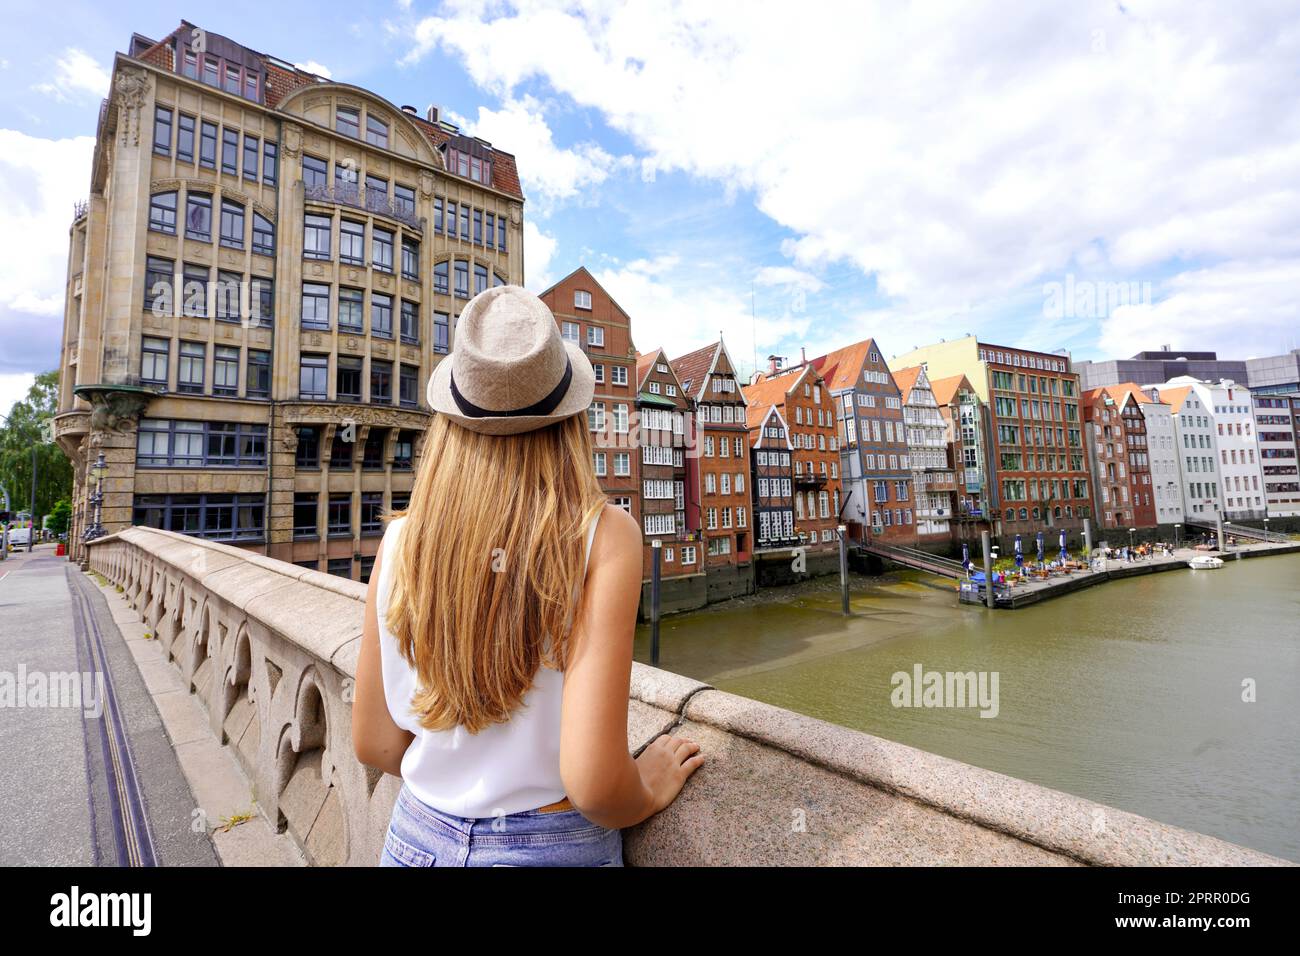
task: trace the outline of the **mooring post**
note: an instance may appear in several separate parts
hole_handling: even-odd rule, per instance
[[[661,564],[662,540],[655,539],[651,541],[653,557],[652,568],[651,597],[651,665],[657,667],[659,663],[659,633],[661,586]]]
[[[995,602],[990,541],[990,532],[984,529],[981,533],[986,592],[986,606],[991,609],[995,608]]]
[[[850,615],[849,587],[848,572],[846,526],[841,524],[837,529],[839,538],[839,555],[842,607],[842,611],[845,616]]]

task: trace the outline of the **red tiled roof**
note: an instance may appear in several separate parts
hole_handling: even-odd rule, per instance
[[[751,431],[760,427],[773,406],[771,402],[750,404],[747,408],[747,428]]]
[[[1192,386],[1184,386],[1168,389],[1159,389],[1160,399],[1171,406],[1171,411],[1175,414],[1179,413],[1184,403],[1193,390]]]
[[[891,372],[894,381],[900,392],[902,404],[907,404],[909,400],[911,391],[923,370],[923,366],[917,365]]]
[[[713,365],[721,342],[715,342],[676,359],[672,359],[670,363],[682,386],[689,394],[691,398],[698,399],[704,386],[704,379]]]
[[[837,391],[854,387],[858,382],[868,354],[874,346],[874,340],[869,338],[810,360],[810,364],[820,373],[831,391]]]
[[[969,391],[972,387],[964,374],[960,374],[930,381],[931,387],[938,405],[950,405],[964,382],[966,387]]]

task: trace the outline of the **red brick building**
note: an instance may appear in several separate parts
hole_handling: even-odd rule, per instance
[[[769,404],[779,409],[790,434],[793,459],[792,477],[794,494],[793,509],[796,534],[800,542],[812,551],[838,551],[836,532],[841,501],[840,454],[834,403],[819,372],[811,365],[805,364],[800,367],[784,370],[775,367],[759,381],[744,387],[745,396],[751,407]],[[749,421],[755,422],[752,410]]]
[[[612,502],[630,512],[639,522],[643,522],[640,465],[641,455],[632,419],[637,401],[636,351],[631,338],[630,317],[583,266],[539,295],[555,315],[563,338],[584,348],[596,374],[595,392],[587,415],[596,447],[592,462],[601,485]]]
[[[1093,485],[1097,520],[1106,529],[1151,528],[1157,525],[1145,418],[1140,403],[1149,399],[1136,384],[1129,383],[1092,389],[1083,393],[1081,402],[1087,434],[1092,445]]]
[[[778,406],[749,404],[747,412],[750,440],[753,512],[756,550],[796,548],[799,543],[794,517],[795,490],[793,465],[794,461],[790,432]]]
[[[698,489],[692,486],[686,451],[688,421],[692,406],[662,349],[637,356],[637,428],[640,446],[641,510],[645,546],[643,560],[644,576],[650,578],[653,559],[652,540],[662,541],[661,578],[701,573],[704,568],[699,526]]]
[[[705,571],[750,569],[752,545],[751,504],[748,479],[750,472],[746,403],[733,363],[722,340],[670,362],[685,394],[694,402],[696,428],[694,457],[688,451],[688,496],[691,490],[693,472],[698,482],[698,506],[705,549]],[[727,583],[720,584],[719,593],[744,593],[752,588],[752,573],[741,589],[734,589]],[[692,505],[687,499],[688,522]],[[744,575],[736,574],[733,579],[740,582]],[[710,584],[710,597],[714,597],[714,586]],[[718,574],[717,580],[724,583],[724,576]]]

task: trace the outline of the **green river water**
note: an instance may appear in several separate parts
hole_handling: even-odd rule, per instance
[[[1107,583],[1016,611],[960,606],[951,582],[917,572],[851,578],[853,616],[841,616],[838,578],[823,578],[663,619],[660,666],[733,692],[1300,862],[1300,554],[1231,561],[1218,571],[1172,571]],[[998,672],[998,715],[981,718],[979,709],[894,707],[891,676],[919,665],[927,672]],[[640,627],[635,659],[650,660],[649,627]],[[1254,681],[1255,702],[1243,702],[1245,680]]]

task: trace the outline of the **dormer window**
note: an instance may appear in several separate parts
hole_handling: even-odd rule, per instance
[[[463,178],[467,178],[487,185],[491,185],[491,161],[485,158],[476,157],[460,150],[449,148],[447,152],[447,165],[448,171]]]
[[[574,294],[574,306],[579,309],[592,310],[592,300],[590,291],[577,290]]]

